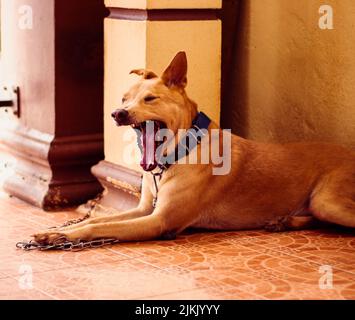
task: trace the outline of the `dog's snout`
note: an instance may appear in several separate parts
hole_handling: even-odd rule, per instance
[[[111,114],[112,118],[113,118],[117,121],[121,121],[127,119],[129,114],[127,110],[123,109],[120,109],[115,111]]]

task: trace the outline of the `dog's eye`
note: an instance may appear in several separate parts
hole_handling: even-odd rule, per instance
[[[158,97],[150,95],[150,96],[145,97],[144,100],[146,103],[149,102],[156,100]]]

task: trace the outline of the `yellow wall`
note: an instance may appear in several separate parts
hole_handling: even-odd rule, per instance
[[[310,0],[249,0],[242,8],[243,19],[241,23],[238,67],[235,86],[237,103],[234,110],[229,111],[239,123],[236,127],[242,128],[247,137],[263,141],[321,140],[339,143],[355,147],[355,0],[328,1]],[[318,11],[320,6],[326,4],[331,5],[334,10],[334,30],[321,30],[318,25],[320,15]]]
[[[199,109],[205,112],[214,120],[219,124],[220,112],[220,84],[221,62],[221,24],[217,21],[185,21],[155,22],[148,22],[148,23],[147,62],[147,68],[155,71],[161,74],[178,51],[185,50],[188,58],[188,85],[186,90],[189,96],[199,104]]]
[[[121,127],[117,127],[112,119],[111,114],[114,110],[120,106],[122,97],[126,90],[138,79],[128,73],[138,67],[144,67],[146,63],[146,22],[142,21],[134,21],[107,19],[105,21],[105,69],[104,92],[104,130],[105,152],[105,159],[116,164],[124,165],[135,169],[139,168],[132,163],[128,166],[124,160],[123,150],[125,146],[123,139],[127,130],[134,132],[129,128]]]

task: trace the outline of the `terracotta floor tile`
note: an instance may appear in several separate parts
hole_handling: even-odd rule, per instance
[[[164,295],[175,291],[179,291],[196,288],[195,284],[191,282],[187,283],[183,279],[148,265],[130,260],[125,261],[80,268],[75,268],[59,270],[55,273],[49,272],[45,272],[38,274],[38,278],[43,282],[49,283],[63,290],[70,292],[80,299],[139,299],[159,293]]]
[[[10,277],[6,274],[2,272],[0,272],[0,280],[6,278]]]
[[[79,252],[24,252],[15,248],[15,243],[28,238],[34,232],[80,217],[75,211],[48,213],[33,207],[15,198],[11,198],[0,191],[0,299],[198,299],[355,299],[355,234],[352,230],[336,229],[310,230],[281,233],[270,233],[262,231],[222,232],[199,232],[190,230],[172,241],[158,241],[127,243]],[[319,282],[323,274],[319,270],[326,265],[332,267],[332,286],[321,289]],[[31,273],[33,289],[21,289],[21,280],[26,272]]]
[[[34,273],[59,270],[69,268],[96,265],[102,263],[106,263],[115,262],[128,259],[127,257],[111,252],[105,248],[101,248],[91,251],[83,251],[74,253],[63,251],[54,251],[42,252],[36,251],[26,252],[16,249],[12,249],[13,254],[2,255],[2,259],[0,263],[0,272],[8,276],[16,276],[18,273],[22,265],[30,265]]]
[[[34,287],[30,288],[25,286],[20,286],[18,281],[14,279],[9,278],[5,279],[0,279],[0,300],[33,300],[31,299],[39,300],[45,300],[54,299],[54,297],[43,292]]]

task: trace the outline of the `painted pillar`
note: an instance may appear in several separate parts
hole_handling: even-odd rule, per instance
[[[0,110],[0,149],[12,154],[16,162],[13,175],[9,176],[4,183],[4,187],[7,192],[40,207],[50,210],[83,203],[101,192],[102,188],[97,180],[91,173],[91,167],[103,158],[103,18],[107,13],[102,0],[78,0],[70,2],[59,0],[1,0],[2,28],[0,83],[9,86],[15,85],[20,87],[20,117],[15,117],[10,111]],[[21,17],[26,14],[33,21],[29,24],[21,24]]]
[[[178,51],[183,51],[187,53],[189,67],[187,92],[192,99],[198,103],[200,110],[205,112],[214,120],[219,122],[220,116],[221,54],[221,22],[219,18],[222,1],[218,0],[128,0],[106,0],[105,3],[110,12],[110,16],[105,21],[105,63],[104,116],[105,160],[92,170],[112,195],[107,195],[103,205],[124,209],[135,204],[139,193],[141,175],[139,166],[125,154],[126,143],[124,137],[131,128],[117,128],[111,118],[112,111],[120,105],[122,96],[137,79],[134,75],[128,75],[132,69],[145,68],[161,74]]]

